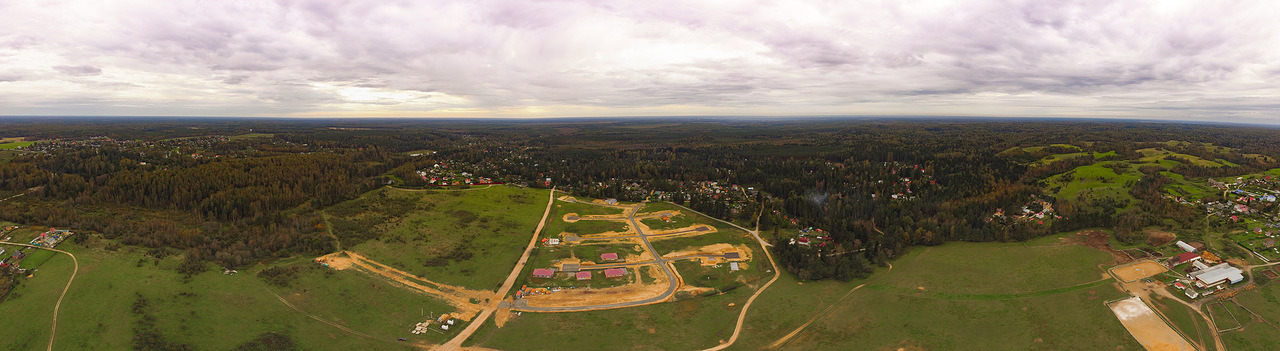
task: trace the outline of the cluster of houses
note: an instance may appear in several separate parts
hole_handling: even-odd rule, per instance
[[[794,244],[806,246],[813,246],[822,247],[828,245],[832,239],[827,231],[817,228],[809,227],[807,228],[800,229],[797,237],[790,240],[790,244]]]
[[[565,263],[560,265],[560,272],[572,273],[574,278],[579,281],[591,280],[594,274],[588,270],[580,270],[581,264],[572,263]],[[533,278],[549,279],[554,277],[557,272],[554,268],[535,268],[531,274]],[[617,278],[627,276],[627,268],[618,267],[616,268],[607,268],[603,270],[606,278]],[[605,253],[600,255],[600,262],[617,262],[621,260],[617,253]]]
[[[52,248],[62,242],[66,237],[74,234],[73,232],[66,230],[58,230],[54,228],[50,228],[49,230],[32,239],[29,244],[33,245]]]
[[[1189,271],[1184,278],[1177,279],[1173,285],[1184,292],[1187,297],[1194,298],[1212,294],[1219,290],[1223,290],[1230,285],[1244,281],[1243,271],[1222,260],[1210,252],[1203,251],[1203,244],[1195,245],[1177,240],[1176,245],[1185,252],[1170,259],[1166,264],[1172,267],[1190,263]]]
[[[1063,217],[1054,213],[1054,209],[1052,203],[1039,198],[1035,198],[1016,213],[1008,213],[1000,208],[996,209],[990,218],[993,220],[1000,219],[1010,219],[1018,221],[1037,221],[1038,224],[1044,224],[1043,219],[1047,218],[1060,219]]]
[[[440,186],[484,185],[493,184],[502,184],[499,182],[495,182],[492,178],[478,176],[466,171],[458,171],[450,167],[449,163],[436,163],[430,168],[416,171],[416,174],[429,184]]]

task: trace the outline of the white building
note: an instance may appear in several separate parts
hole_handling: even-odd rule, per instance
[[[1187,252],[1195,252],[1196,250],[1195,248],[1184,242],[1180,240],[1176,242],[1176,245],[1182,249]]]
[[[1244,278],[1240,269],[1233,267],[1227,263],[1222,263],[1206,269],[1190,273],[1188,276],[1195,279],[1197,285],[1204,287],[1212,287],[1228,282],[1231,284],[1242,282]]]

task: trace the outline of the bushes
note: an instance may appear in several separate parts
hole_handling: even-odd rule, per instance
[[[291,282],[296,279],[301,269],[297,266],[292,266],[286,267],[274,266],[262,270],[257,275],[260,279],[269,284],[281,287],[286,287],[290,286]]]
[[[288,334],[275,332],[268,332],[258,336],[254,339],[246,342],[236,347],[233,351],[285,351],[298,350],[296,344]]]

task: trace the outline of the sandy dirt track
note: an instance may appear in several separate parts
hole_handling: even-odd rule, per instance
[[[1138,297],[1132,297],[1112,303],[1110,307],[1124,326],[1144,348],[1150,351],[1196,351],[1197,349],[1172,328]]]
[[[471,290],[460,287],[434,282],[377,262],[352,251],[342,251],[317,258],[317,262],[328,263],[330,267],[339,270],[354,269],[388,280],[416,291],[443,300],[458,309],[455,314],[459,320],[470,321],[481,309],[481,305],[471,303],[471,299],[482,300],[492,297],[492,292]]]

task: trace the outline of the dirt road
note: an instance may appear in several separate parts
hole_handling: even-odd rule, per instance
[[[749,309],[756,298],[775,282],[780,277],[781,273],[773,259],[770,252],[765,245],[766,243],[757,236],[763,250],[772,267],[775,274],[773,278],[756,291],[748,300],[744,305],[736,322],[734,331],[729,340],[726,342],[711,348],[704,349],[703,351],[717,351],[728,347],[734,344],[739,336],[746,316]]]
[[[451,340],[435,349],[442,351],[451,351],[461,349],[461,345],[497,310],[499,304],[514,285],[530,256],[538,241],[539,236],[546,222],[555,199],[555,191],[554,186],[550,192],[547,206],[541,219],[533,234],[529,244],[516,265],[504,283],[477,318],[470,322],[466,328]]]
[[[0,242],[0,244],[4,244],[28,247],[47,250],[65,254],[69,256],[73,259],[73,272],[64,289],[56,302],[53,317],[50,337],[48,346],[48,350],[52,351],[57,325],[57,319],[59,312],[61,303],[75,278],[75,277],[78,272],[78,261],[74,255],[68,252],[60,250],[27,244],[7,242]]]

